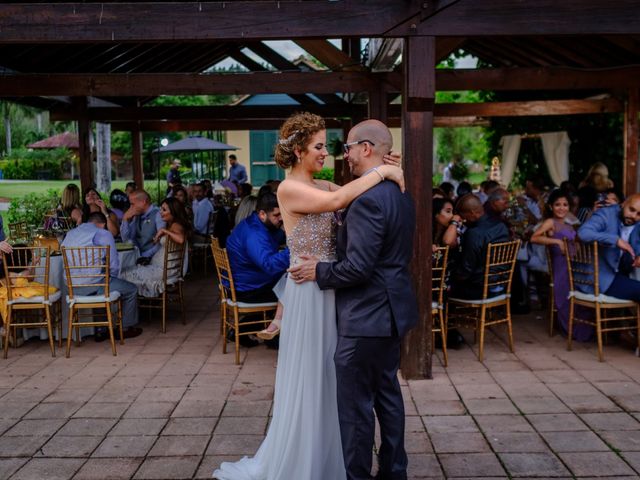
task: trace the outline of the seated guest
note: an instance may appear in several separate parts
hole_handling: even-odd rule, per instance
[[[213,226],[213,236],[218,239],[219,245],[223,248],[225,248],[227,239],[231,232],[231,221],[230,216],[224,204],[224,195],[216,194],[213,199],[215,211],[216,213],[215,222]]]
[[[459,242],[459,230],[462,225],[462,221],[459,215],[454,214],[454,209],[453,202],[447,198],[434,198],[432,202],[432,212],[433,216],[432,220],[433,232],[432,244],[434,249],[440,246],[448,246],[451,248],[457,247]]]
[[[239,197],[242,199],[252,194],[253,186],[249,183],[244,183],[239,185]]]
[[[239,204],[236,210],[234,218],[234,224],[238,224],[248,217],[255,211],[257,204],[257,196],[249,195],[251,196],[244,197]]]
[[[456,194],[457,198],[460,198],[470,193],[472,193],[472,187],[470,183],[466,181],[462,181],[458,186],[456,189]]]
[[[108,229],[115,238],[120,234],[119,222],[115,214],[107,208],[99,193],[93,188],[88,188],[85,192],[82,214],[82,219],[81,223],[85,223],[91,213],[100,212],[107,218],[107,225]]]
[[[128,197],[123,191],[118,189],[114,189],[111,193],[110,197],[111,211],[115,214],[119,225],[122,221],[122,218],[125,212],[130,206]]]
[[[549,196],[544,213],[545,219],[538,227],[533,234],[531,240],[533,244],[542,245],[549,249],[552,266],[554,291],[554,302],[557,313],[557,320],[564,333],[568,333],[569,309],[569,292],[568,271],[564,239],[573,242],[576,236],[576,232],[571,223],[567,221],[570,210],[570,194],[561,189],[556,189]],[[577,323],[573,327],[573,338],[579,341],[589,341],[593,334],[593,328],[589,325]]]
[[[509,192],[505,189],[501,187],[498,187],[491,190],[487,196],[487,200],[484,204],[485,213],[490,217],[504,220],[504,213],[509,209]]]
[[[62,192],[60,204],[56,207],[56,215],[59,219],[61,217],[70,218],[74,224],[78,224],[82,223],[82,208],[80,200],[80,188],[75,184],[70,183],[64,188]]]
[[[598,248],[599,282],[600,292],[613,297],[640,302],[640,282],[628,277],[634,267],[640,267],[640,235],[640,194],[635,194],[628,197],[622,205],[612,205],[598,209],[578,230],[578,238],[584,242],[598,241]]]
[[[526,212],[528,216],[528,223],[535,226],[542,218],[542,214],[539,203],[544,192],[544,180],[539,177],[529,177],[525,183],[525,190],[524,195],[517,198],[518,202],[521,206],[526,208]]]
[[[487,249],[489,244],[509,241],[509,231],[503,222],[485,214],[482,203],[475,194],[468,194],[458,200],[457,211],[465,222],[466,228],[461,238],[461,252],[456,269],[453,272],[452,278],[453,288],[451,296],[459,298],[472,299],[482,299],[485,266]],[[489,296],[494,296],[503,292],[496,291],[489,292]]]
[[[236,226],[227,240],[226,247],[233,275],[238,300],[243,302],[254,303],[277,302],[278,300],[273,288],[289,267],[289,249],[280,250],[280,246],[282,219],[276,196],[271,193],[266,193],[258,199],[256,211]],[[274,320],[268,327],[272,330],[264,331],[266,339],[271,339],[278,333],[280,326],[279,322],[282,314],[281,307]],[[243,340],[247,346],[251,346],[250,340]]]
[[[131,181],[132,182],[128,182],[125,186],[125,193],[128,195],[138,190],[137,184],[135,182]]]
[[[113,235],[106,229],[107,219],[102,212],[91,212],[88,217],[86,222],[68,232],[62,244],[63,247],[79,247],[108,246],[110,251],[110,290],[119,292],[122,300],[122,307],[123,337],[130,338],[141,335],[142,329],[134,326],[138,324],[137,295],[137,289],[134,284],[118,278],[119,266],[119,259]],[[99,295],[103,293],[103,288],[85,286],[73,290],[76,295]],[[95,341],[104,341],[109,337],[106,328],[96,329]],[[99,278],[95,278],[95,283],[99,282]]]
[[[190,223],[184,205],[177,199],[172,197],[164,199],[160,206],[160,214],[167,227],[159,229],[153,241],[160,244],[161,248],[156,251],[148,265],[138,265],[121,273],[120,278],[135,284],[138,290],[138,294],[145,297],[156,297],[164,292],[164,260],[167,237],[179,244],[184,244],[190,230]],[[178,277],[180,272],[172,272]]]
[[[452,183],[448,182],[443,182],[439,185],[439,189],[443,191],[445,198],[449,198],[453,200],[455,197],[455,187]]]
[[[209,220],[214,211],[213,205],[209,199],[205,196],[205,187],[203,183],[200,183],[193,186],[193,193],[194,199],[192,203],[193,216],[194,218],[193,223],[194,233],[193,238],[194,242],[207,242],[210,234],[211,234]]]
[[[177,199],[183,204],[191,225],[193,224],[193,212],[191,207],[191,203],[189,200],[189,196],[187,191],[185,187],[180,185],[173,188],[171,196]]]
[[[158,231],[166,227],[166,223],[162,219],[158,207],[152,205],[149,194],[143,190],[137,190],[129,195],[130,207],[124,214],[120,232],[123,241],[130,241],[139,249],[140,257],[137,262],[144,265],[149,264],[152,257],[161,247],[159,243],[154,243],[154,239]]]

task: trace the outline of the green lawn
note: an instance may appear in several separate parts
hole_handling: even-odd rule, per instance
[[[67,184],[74,183],[80,185],[80,181],[56,180],[51,180],[49,181],[0,181],[0,198],[12,200],[11,199],[25,195],[29,193],[46,193],[47,190],[51,189],[55,189],[61,192]],[[114,181],[112,184],[112,189],[118,188],[123,190],[127,182],[128,181]]]

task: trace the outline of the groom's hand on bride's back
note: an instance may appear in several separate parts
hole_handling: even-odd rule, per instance
[[[300,255],[300,262],[287,270],[292,279],[297,283],[302,283],[306,281],[316,281],[316,266],[319,261],[315,256],[305,255]]]

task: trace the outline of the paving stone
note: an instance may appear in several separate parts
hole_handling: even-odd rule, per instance
[[[267,416],[271,410],[272,400],[267,400],[265,401],[247,402],[231,401],[227,401],[221,416],[243,417],[252,416]]]
[[[71,479],[84,462],[84,459],[64,458],[34,458],[24,465],[12,478],[12,480],[33,480],[37,479],[58,480],[66,480]]]
[[[195,472],[200,461],[200,456],[194,456],[192,457],[172,457],[168,458],[158,457],[149,457],[144,461],[133,478],[136,479],[162,480],[191,478]]]
[[[577,415],[570,413],[562,413],[558,414],[537,414],[527,415],[526,418],[538,432],[555,431],[577,431],[588,430],[588,428]]]
[[[0,438],[0,457],[28,457],[33,456],[44,443],[48,440],[48,436],[22,436],[16,437],[4,436]]]
[[[469,432],[463,433],[457,433],[450,432],[446,433],[432,433],[430,437],[433,444],[434,450],[438,453],[457,453],[472,452],[481,453],[490,452],[489,445],[481,433],[473,433]]]
[[[445,454],[439,455],[446,477],[497,476],[504,476],[506,474],[497,457],[491,453],[465,453],[461,454]]]
[[[162,435],[211,435],[218,420],[215,418],[172,418],[171,417],[162,431]]]
[[[570,473],[558,458],[550,452],[543,452],[541,453],[501,453],[500,457],[508,472],[514,477],[541,477],[545,478],[570,476]]]
[[[114,428],[109,433],[109,435],[124,436],[132,436],[136,435],[147,436],[151,436],[158,435],[167,422],[167,420],[163,418],[141,419],[143,418],[125,418],[118,421]]]
[[[215,429],[215,434],[238,434],[261,435],[266,435],[267,417],[249,417],[245,418],[241,417],[221,417]]]
[[[59,434],[69,436],[104,436],[116,424],[117,420],[113,419],[78,418],[72,418],[60,429]]]
[[[264,437],[261,435],[213,435],[212,439],[206,452],[206,455],[233,455],[237,456],[248,455],[254,455],[261,443]]]
[[[605,441],[614,449],[622,451],[640,451],[640,430],[634,430],[632,431],[614,431],[600,432],[600,434]]]
[[[15,472],[25,464],[30,459],[26,458],[0,458],[0,478],[7,479]]]
[[[105,403],[91,402],[86,404],[73,415],[74,418],[98,418],[115,419],[120,418],[125,411],[129,408],[129,403],[120,402],[118,403]]]
[[[4,403],[3,401],[0,411],[0,419],[17,419],[21,418],[28,412],[34,408],[38,404],[33,402],[10,402]]]
[[[145,401],[158,402],[158,401],[165,402],[179,402],[187,390],[187,387],[155,387],[153,388],[146,388],[142,389],[137,397],[137,401],[141,402]]]
[[[461,415],[457,416],[426,416],[422,418],[428,433],[448,433],[479,432],[478,426],[476,424],[473,417],[469,415]]]
[[[237,456],[227,455],[212,455],[208,456],[204,456],[202,462],[199,467],[194,477],[194,478],[199,479],[211,479],[213,471],[219,467],[221,463],[226,462],[232,462],[238,460]]]
[[[157,438],[156,436],[107,436],[104,440],[92,455],[94,457],[144,457],[154,444]]]
[[[102,437],[92,436],[72,436],[56,435],[49,440],[45,445],[41,447],[40,451],[37,456],[52,457],[88,457],[93,451],[102,441]]]
[[[503,453],[514,453],[537,452],[547,452],[548,448],[537,433],[520,433],[491,431],[487,433],[487,438],[495,452]]]
[[[634,475],[633,471],[619,456],[612,452],[593,452],[581,453],[558,453],[562,460],[571,470],[574,475],[579,477],[588,476],[619,476]]]
[[[552,450],[556,452],[587,452],[610,451],[609,447],[594,433],[590,431],[579,431],[577,432],[543,432],[542,435],[549,445]]]
[[[458,400],[444,401],[435,402],[431,401],[426,401],[423,399],[415,399],[414,398],[419,415],[465,415],[466,410],[462,402]]]
[[[524,416],[520,415],[475,415],[475,420],[479,425],[483,432],[491,432],[495,431],[502,432],[534,432],[533,427],[529,424]]]
[[[139,402],[135,401],[122,416],[125,418],[165,418],[176,408],[176,403],[172,402]]]
[[[435,454],[408,454],[408,458],[409,464],[407,473],[409,478],[443,478],[443,473]]]
[[[85,463],[73,478],[73,480],[129,480],[142,462],[144,458],[91,458]]]
[[[183,456],[202,455],[210,438],[209,436],[177,436],[160,436],[147,456]]]
[[[212,401],[198,401],[182,400],[176,407],[174,411],[172,412],[171,417],[218,417],[222,411],[224,404],[224,400]]]
[[[626,413],[596,413],[592,414],[581,414],[580,416],[592,429],[600,431],[638,430],[640,430],[640,422],[632,416]]]
[[[628,462],[630,466],[636,470],[636,472],[640,474],[640,452],[622,452],[621,454],[626,462]]]
[[[27,419],[41,419],[64,418],[70,418],[76,411],[82,407],[82,403],[76,402],[67,402],[63,403],[42,403],[34,407],[25,417]]]
[[[580,396],[566,396],[562,399],[571,410],[577,413],[615,412],[621,411],[620,407],[603,395]]]
[[[3,435],[8,436],[50,436],[56,433],[65,423],[65,419],[49,419],[51,420],[43,419],[32,420],[22,420],[17,423]]]
[[[424,431],[420,432],[405,432],[405,449],[408,454],[417,454],[432,453],[433,451],[430,440],[426,433]]]
[[[471,399],[464,402],[467,408],[472,415],[483,414],[518,414],[518,411],[511,400],[507,398],[503,399],[500,398],[496,399]]]
[[[525,414],[548,413],[569,413],[570,411],[568,407],[555,397],[520,397],[514,399],[514,402],[520,411]]]

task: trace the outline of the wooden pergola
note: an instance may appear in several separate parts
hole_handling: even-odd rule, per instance
[[[141,131],[277,128],[293,111],[310,110],[327,118],[330,126],[345,128],[368,116],[402,127],[404,160],[409,190],[419,208],[413,261],[414,285],[420,299],[421,324],[404,340],[402,371],[407,378],[431,377],[431,337],[430,296],[431,228],[430,221],[433,125],[470,125],[497,116],[559,115],[597,113],[624,113],[624,190],[638,191],[638,116],[640,77],[640,4],[634,0],[578,0],[525,2],[521,0],[365,0],[244,1],[159,1],[137,2],[114,1],[63,3],[5,3],[0,6],[0,93],[1,97],[50,110],[52,120],[75,120],[79,127],[82,187],[92,184],[89,135],[91,122],[108,122],[114,130],[130,130],[133,140],[133,169],[136,182],[143,184]],[[301,105],[294,107],[145,107],[156,95],[251,94],[286,93]],[[435,90],[549,90],[566,92],[561,100],[454,104],[435,104]],[[361,56],[361,40],[366,37],[402,42],[402,65],[377,74],[375,60],[367,67]],[[322,71],[304,71],[262,41],[291,39],[327,68]],[[491,67],[468,70],[435,69],[437,63],[461,47]],[[229,56],[247,68],[248,73],[204,73],[212,66]],[[246,54],[248,49],[272,66],[268,69]],[[401,93],[402,105],[389,103]],[[340,49],[327,39],[342,39]]]

